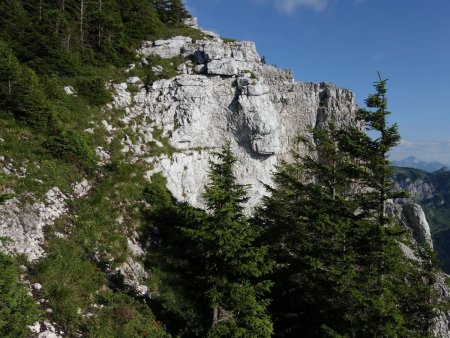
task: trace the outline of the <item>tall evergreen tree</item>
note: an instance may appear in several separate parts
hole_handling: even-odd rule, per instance
[[[362,110],[358,112],[359,126],[336,127],[333,123],[321,129],[312,130],[311,136],[299,139],[309,148],[309,155],[293,154],[293,162],[281,164],[274,176],[275,187],[271,189],[272,196],[266,198],[256,220],[265,227],[265,238],[278,265],[273,278],[275,285],[272,308],[276,334],[281,337],[304,336],[347,336],[354,337],[377,336],[393,336],[424,337],[430,334],[431,318],[435,315],[431,301],[433,293],[432,282],[424,283],[431,275],[428,270],[407,258],[400,249],[399,240],[405,240],[403,230],[393,221],[386,217],[384,208],[386,199],[396,197],[390,185],[387,152],[400,140],[396,126],[389,126],[386,121],[386,80],[381,80],[375,84],[376,93],[367,99],[368,106],[377,110]],[[375,139],[369,136],[360,125],[375,133]],[[421,290],[420,296],[415,298],[417,290]]]
[[[271,268],[271,264],[267,259],[267,247],[256,245],[256,240],[259,235],[258,229],[249,223],[245,214],[243,205],[247,200],[247,187],[236,183],[236,178],[234,174],[234,166],[236,159],[231,151],[230,143],[227,143],[220,153],[214,153],[219,162],[210,161],[210,169],[209,176],[211,183],[206,186],[204,196],[208,212],[198,226],[189,229],[185,229],[185,233],[196,243],[202,262],[198,262],[204,267],[199,279],[204,286],[211,310],[211,328],[208,333],[208,337],[270,337],[272,330],[272,325],[270,319],[265,310],[268,302],[264,295],[272,284],[263,277]]]

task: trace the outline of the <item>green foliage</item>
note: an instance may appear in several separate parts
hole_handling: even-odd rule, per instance
[[[91,148],[87,144],[85,137],[75,131],[61,131],[58,135],[50,137],[44,146],[56,157],[59,157],[70,161],[74,163],[80,163],[80,167],[88,172],[93,172],[96,168],[96,164],[95,155]]]
[[[191,16],[185,7],[182,0],[152,0],[153,5],[162,21],[167,24],[171,26],[182,26],[185,19],[190,18]]]
[[[236,159],[231,151],[229,142],[220,153],[215,154],[219,162],[210,161],[210,169],[209,176],[211,183],[205,187],[204,198],[209,212],[200,218],[194,226],[183,230],[194,244],[199,255],[199,263],[203,268],[197,277],[204,288],[211,312],[212,326],[208,333],[208,337],[246,337],[250,336],[269,337],[272,332],[272,325],[270,319],[265,310],[268,302],[264,295],[272,284],[264,279],[264,275],[271,271],[272,264],[267,259],[267,248],[256,244],[259,233],[258,229],[249,223],[244,213],[243,203],[247,201],[246,191],[248,187],[237,184],[234,174],[234,166]]]
[[[48,127],[51,119],[51,112],[48,104],[47,99],[36,75],[30,68],[20,64],[6,44],[0,41],[0,109],[10,111],[18,118],[35,127],[44,130]]]
[[[92,78],[78,78],[76,86],[77,93],[82,96],[87,100],[89,104],[96,106],[102,106],[111,101],[112,97],[111,93],[105,87],[105,82],[102,78],[98,77]]]
[[[0,205],[4,203],[8,200],[12,198],[14,196],[11,194],[0,193]],[[2,174],[0,174],[0,186],[1,188],[5,180]]]
[[[150,184],[145,188],[144,195],[145,200],[149,205],[146,212],[146,223],[142,230],[142,242],[146,244],[149,249],[146,256],[146,267],[153,269],[149,282],[150,291],[153,295],[150,305],[156,316],[173,336],[204,336],[208,328],[209,314],[209,308],[203,298],[203,290],[195,278],[199,270],[197,250],[180,229],[192,226],[193,222],[204,215],[203,211],[197,210],[186,204],[176,204],[174,199],[166,187],[166,179],[160,174],[154,174]]]
[[[163,137],[162,134],[163,131],[159,129],[155,129],[152,133],[153,137],[157,140],[163,145],[159,146],[153,141],[150,142],[151,148],[149,152],[147,153],[151,156],[158,156],[162,154],[167,154],[170,158],[175,153],[180,151],[176,148],[171,145],[167,137]]]
[[[132,298],[128,295],[120,292],[116,293],[109,291],[103,291],[98,294],[96,298],[96,302],[99,306],[94,311],[94,315],[86,324],[86,330],[87,336],[91,337],[114,338],[131,337],[168,338],[169,336],[164,330],[162,324],[156,320],[148,306],[143,302]]]
[[[310,150],[310,156],[293,152],[294,162],[281,164],[274,176],[275,188],[269,188],[272,196],[265,198],[263,207],[258,211],[255,221],[265,229],[265,239],[277,264],[273,278],[275,285],[273,293],[274,301],[271,309],[274,315],[275,332],[279,337],[306,336],[358,337],[373,336],[394,337],[398,336],[421,337],[431,336],[431,327],[435,313],[435,292],[432,287],[435,268],[432,257],[425,249],[418,249],[423,260],[420,264],[408,259],[398,245],[406,231],[385,216],[384,206],[387,199],[402,196],[392,191],[386,154],[400,139],[395,126],[388,126],[386,122],[387,117],[384,79],[375,84],[377,93],[368,97],[367,104],[376,111],[361,110],[358,114],[361,123],[374,133],[374,139],[360,129],[350,126],[338,128],[332,123],[320,129],[311,130],[311,134],[299,139]]]
[[[84,258],[81,249],[74,244],[62,239],[57,239],[52,246],[52,251],[36,269],[37,279],[44,287],[46,299],[48,299],[56,320],[67,329],[69,333],[75,333],[82,321],[82,319],[78,310],[84,308],[94,300],[95,292],[106,282],[105,278],[95,265]]]
[[[32,324],[38,319],[39,311],[33,298],[29,296],[26,288],[19,281],[19,269],[18,265],[12,257],[0,252],[0,336],[7,338],[26,337],[29,330],[27,326]]]
[[[114,296],[107,302],[103,298],[99,300],[97,295],[99,291],[105,289],[107,284],[107,276],[103,269],[107,267],[113,269],[125,260],[128,255],[124,226],[131,232],[134,223],[140,216],[136,210],[142,195],[143,177],[138,164],[132,165],[115,162],[107,167],[103,179],[99,179],[89,196],[72,202],[71,209],[78,211],[76,215],[62,218],[55,225],[54,230],[67,235],[65,239],[51,237],[47,249],[48,254],[37,266],[33,278],[41,283],[51,308],[55,310],[55,320],[64,326],[66,332],[73,334],[78,331],[88,332],[94,336],[101,336],[102,322],[94,318],[90,319],[79,313],[79,308],[84,313],[93,311],[105,320],[104,331],[112,337],[114,332],[152,332],[149,326],[153,320],[150,309],[142,311],[143,305],[135,300],[133,295]],[[114,322],[116,304],[118,309],[127,308],[123,311],[131,311],[135,317],[129,324],[122,321]],[[98,301],[106,302],[104,310],[91,307]],[[127,223],[121,226],[117,221],[118,216],[123,216]],[[96,260],[92,259],[95,254]]]

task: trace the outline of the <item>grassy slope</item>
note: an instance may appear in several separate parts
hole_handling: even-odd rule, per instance
[[[148,170],[143,163],[127,164],[119,146],[120,134],[109,144],[105,143],[107,133],[98,127],[93,135],[83,130],[99,124],[104,117],[101,112],[101,106],[111,98],[111,94],[97,93],[82,88],[91,81],[105,83],[110,80],[121,82],[128,76],[137,75],[143,78],[154,76],[150,73],[152,63],[167,63],[165,70],[158,78],[169,78],[176,75],[175,67],[185,60],[150,60],[150,66],[133,70],[131,74],[125,74],[120,68],[110,65],[88,69],[93,76],[53,77],[50,84],[42,77],[42,84],[47,90],[49,102],[58,114],[58,127],[81,134],[92,153],[97,146],[103,146],[111,155],[112,162],[104,167],[96,166],[94,170],[87,171],[78,164],[76,158],[72,160],[66,156],[59,156],[47,145],[52,136],[17,120],[10,112],[0,112],[0,129],[3,140],[0,144],[0,154],[16,168],[25,167],[27,173],[25,177],[8,176],[4,188],[14,189],[17,198],[23,202],[31,202],[42,197],[49,188],[57,186],[65,193],[71,193],[70,184],[87,177],[94,185],[88,196],[71,202],[69,214],[58,220],[53,227],[47,229],[46,258],[34,265],[29,265],[32,281],[43,284],[42,294],[37,295],[48,300],[47,306],[54,310],[48,317],[60,324],[67,333],[83,332],[89,336],[98,337],[163,337],[167,335],[161,325],[155,318],[150,308],[132,294],[113,292],[108,288],[107,271],[113,269],[125,260],[128,255],[126,236],[136,230],[140,226],[143,190],[147,183],[143,178],[144,170]],[[163,38],[182,34],[198,39],[203,36],[201,32],[190,28],[179,27],[168,29],[151,38]],[[175,150],[161,139],[165,147],[155,149],[155,155],[162,153],[172,154]],[[80,95],[74,96],[66,95],[61,88],[67,85],[73,85]],[[99,253],[100,259],[96,261],[92,260],[93,253]],[[123,218],[125,222],[116,222],[119,216]],[[88,313],[96,313],[95,317],[87,316]],[[175,61],[169,68],[170,61]]]

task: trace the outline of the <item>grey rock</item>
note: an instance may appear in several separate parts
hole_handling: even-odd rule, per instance
[[[162,66],[158,65],[156,66],[152,66],[151,68],[154,73],[157,74],[161,73],[164,69]]]
[[[84,179],[80,182],[76,182],[71,185],[72,191],[73,191],[73,195],[75,198],[79,198],[83,197],[88,194],[92,187],[87,179]]]
[[[404,226],[411,229],[413,237],[417,245],[421,246],[428,245],[432,248],[433,246],[431,236],[430,228],[423,210],[420,205],[413,203],[398,204],[389,201],[386,205],[386,212],[388,216],[393,218],[399,221]]]
[[[194,28],[198,28],[198,19],[196,17],[192,17],[190,18],[186,18],[183,23],[187,26],[190,27]]]
[[[192,42],[192,39],[189,37],[177,36],[167,40],[158,40],[152,43],[153,42],[148,41],[138,50],[138,54],[141,55],[148,56],[157,55],[163,58],[171,58],[180,55],[184,46],[187,44]]]
[[[75,91],[73,87],[71,86],[66,86],[65,85],[64,90],[67,95],[74,95],[75,93]]]
[[[36,202],[32,204],[26,204],[22,205],[17,199],[12,199],[0,206],[0,236],[9,240],[0,241],[0,248],[8,252],[16,254],[25,254],[31,262],[45,255],[42,247],[44,240],[44,231],[45,227],[52,224],[58,218],[67,212],[66,201],[69,198],[63,194],[56,186],[47,192],[43,202]]]

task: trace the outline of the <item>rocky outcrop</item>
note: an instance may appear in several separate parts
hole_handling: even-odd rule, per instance
[[[131,99],[126,95],[126,84],[115,85],[116,105],[126,109],[121,121],[126,127],[134,130],[134,141],[127,137],[123,142],[123,152],[132,156],[132,162],[142,158],[153,167],[146,173],[149,180],[155,172],[160,172],[167,178],[169,191],[179,200],[187,201],[196,206],[202,206],[201,194],[207,181],[208,162],[212,151],[219,149],[226,140],[230,140],[238,160],[236,175],[240,182],[251,185],[249,206],[255,205],[265,193],[264,184],[270,183],[272,170],[279,161],[287,158],[297,133],[306,133],[307,128],[325,123],[332,114],[339,123],[351,123],[356,109],[353,92],[325,83],[295,83],[290,72],[263,63],[253,42],[225,42],[219,38],[206,39],[194,42],[189,38],[177,37],[167,40],[144,43],[138,54],[144,64],[147,58],[156,55],[165,58],[181,55],[190,60],[178,67],[180,75],[170,79],[156,81],[149,86],[140,85]],[[162,147],[161,139],[170,145],[171,151],[158,156],[151,156],[155,149]]]
[[[56,187],[49,190],[46,194],[43,202],[37,202],[30,204],[22,204],[15,198],[8,201],[3,205],[0,205],[0,248],[9,252],[20,254],[24,254],[32,261],[42,256],[44,253],[42,246],[44,242],[44,228],[52,223],[67,211],[66,203],[67,197]]]
[[[433,246],[430,229],[429,225],[424,212],[420,205],[411,202],[402,204],[390,202],[386,204],[386,212],[388,216],[399,221],[404,227],[412,230],[412,235],[417,245],[422,246],[428,245],[432,248]]]

